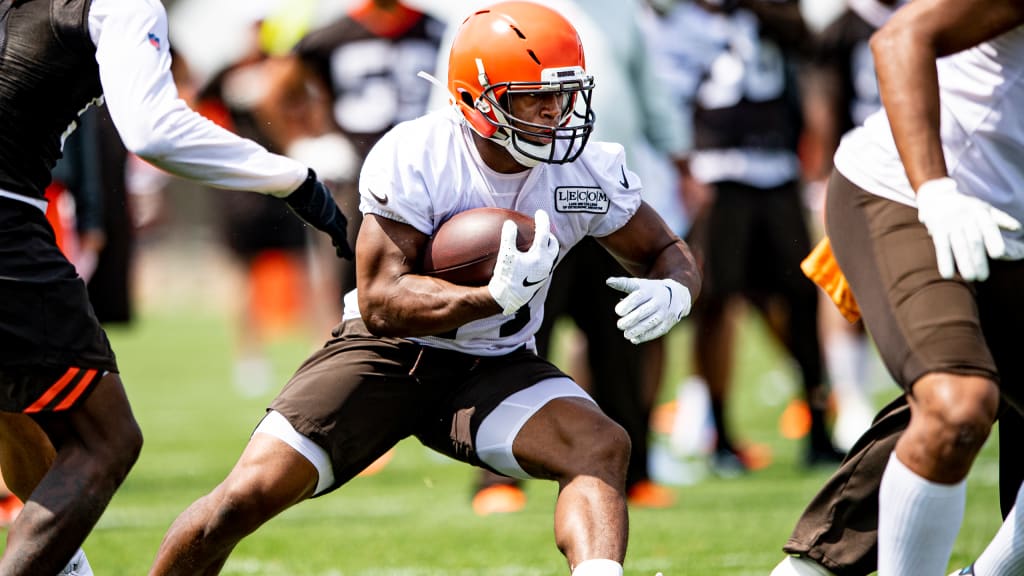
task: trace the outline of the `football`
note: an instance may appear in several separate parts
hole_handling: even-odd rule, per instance
[[[528,250],[532,243],[534,232],[534,217],[512,210],[493,207],[482,207],[461,212],[441,224],[429,240],[424,252],[421,268],[422,273],[464,286],[482,286],[487,284],[491,278],[501,240],[501,230],[505,220],[512,220],[518,227],[517,246],[520,251]]]

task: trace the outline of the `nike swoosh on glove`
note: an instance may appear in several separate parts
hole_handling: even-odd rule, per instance
[[[310,168],[306,180],[293,193],[283,199],[286,203],[303,221],[328,234],[331,238],[338,257],[349,259],[354,258],[354,253],[347,240],[347,219],[337,205],[330,192],[324,184],[319,181],[314,171]]]
[[[692,302],[689,289],[672,279],[647,279],[624,277],[609,277],[606,282],[608,286],[628,294],[615,307],[616,314],[620,316],[617,326],[631,343],[637,344],[661,337],[690,312]]]
[[[928,181],[921,185],[917,192],[918,220],[926,226],[934,244],[939,272],[943,278],[952,279],[957,269],[966,281],[984,281],[989,275],[988,258],[1002,258],[1007,249],[1000,230],[1018,230],[1022,224],[1011,216],[980,199],[960,193],[954,179],[946,177]]]
[[[518,229],[515,223],[509,219],[505,221],[502,228],[500,245],[493,273],[488,288],[493,298],[501,306],[503,315],[512,315],[533,298],[543,285],[549,280],[559,253],[559,244],[557,238],[551,233],[549,215],[541,209],[535,213],[535,227],[533,243],[526,252],[519,251],[516,244]]]

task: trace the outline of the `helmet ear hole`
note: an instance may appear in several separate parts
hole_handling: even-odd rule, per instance
[[[466,117],[474,129],[485,138],[490,138],[496,133],[497,127],[489,122],[479,110],[474,109],[466,110]]]
[[[474,105],[472,95],[466,91],[462,91],[460,95],[462,102],[462,111],[467,120],[476,132],[485,138],[489,138],[495,134],[497,130],[496,126],[487,120],[483,113],[478,110]]]

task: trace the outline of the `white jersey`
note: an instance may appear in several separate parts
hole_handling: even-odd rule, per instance
[[[586,236],[604,237],[625,225],[641,205],[640,179],[626,167],[623,147],[618,144],[591,141],[576,162],[558,165],[541,164],[529,170],[523,178],[491,172],[481,161],[470,132],[460,114],[451,109],[442,109],[394,127],[373,147],[363,166],[359,181],[360,211],[407,224],[429,236],[444,222],[459,212],[478,207],[503,207],[531,215],[540,208],[550,215],[553,232],[560,244],[559,262],[570,248]],[[427,345],[483,356],[502,355],[525,345],[532,349],[534,333],[540,328],[548,285],[513,317],[498,314],[462,325],[451,338],[434,336],[414,339]],[[355,290],[346,295],[344,319],[360,317]]]
[[[962,193],[982,199],[1024,222],[1024,118],[1019,109],[1024,100],[1024,25],[1008,32],[990,41],[938,61],[941,111],[941,136],[947,169]],[[834,159],[835,168],[853,183],[871,193],[911,206],[916,206],[916,197],[899,158],[885,111],[881,110],[870,116],[861,127],[855,129],[844,137]],[[1009,237],[1019,237],[1021,232],[1003,232]]]

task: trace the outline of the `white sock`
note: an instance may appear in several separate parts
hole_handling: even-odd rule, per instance
[[[966,480],[953,485],[940,484],[926,480],[906,467],[893,453],[884,472],[880,486],[879,505],[878,552],[879,576],[944,576],[964,514],[966,495]]]
[[[580,563],[572,570],[572,576],[623,576],[623,568],[621,564],[615,561],[606,559],[591,559]]]
[[[863,335],[844,329],[840,329],[828,336],[826,347],[826,356],[831,385],[837,407],[837,415],[832,430],[834,445],[845,451],[849,451],[860,437],[870,426],[875,414],[873,402],[868,388],[867,369],[869,358],[867,340]]]
[[[978,576],[1012,576],[1024,573],[1024,486],[1018,492],[1015,504],[995,536],[978,559],[974,564],[975,572]]]

